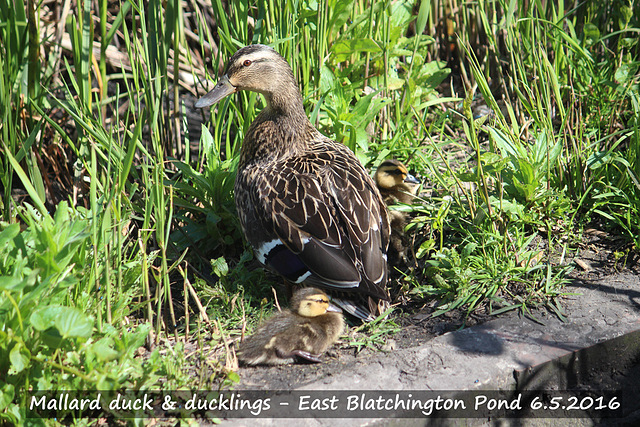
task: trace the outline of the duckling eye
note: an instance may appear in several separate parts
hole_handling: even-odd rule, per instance
[[[246,59],[243,63],[243,66],[247,67],[251,65],[252,63],[252,61],[247,59],[247,61]]]

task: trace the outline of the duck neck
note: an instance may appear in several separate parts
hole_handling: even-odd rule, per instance
[[[264,94],[267,104],[253,122],[246,135],[243,143],[240,164],[244,165],[250,163],[259,164],[263,162],[271,162],[275,159],[285,157],[306,150],[310,139],[314,138],[317,131],[308,120],[303,106],[302,97],[297,90],[270,91]]]
[[[297,128],[304,129],[309,125],[309,121],[306,115],[303,104],[303,99],[296,86],[290,87],[292,85],[283,85],[276,91],[265,94],[267,105],[265,109],[270,116],[279,118],[283,123],[287,123],[293,128]]]

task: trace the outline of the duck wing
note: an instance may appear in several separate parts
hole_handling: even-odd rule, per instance
[[[386,252],[390,233],[386,210],[372,180],[350,150],[342,145],[329,140],[316,145],[307,153],[285,159],[264,170],[256,179],[253,203],[257,218],[262,219],[261,229],[247,230],[247,236],[255,249],[259,260],[293,282],[358,292],[385,300],[389,298],[385,287],[387,276]]]

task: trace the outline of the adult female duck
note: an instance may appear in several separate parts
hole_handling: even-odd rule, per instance
[[[331,292],[333,301],[346,312],[369,322],[388,308],[386,251],[388,247],[390,228],[387,211],[376,185],[357,158],[347,147],[324,136],[309,122],[303,107],[303,101],[290,66],[274,49],[263,45],[251,45],[237,51],[230,59],[225,73],[212,91],[196,102],[195,107],[206,107],[237,91],[246,90],[263,94],[267,104],[251,125],[244,139],[235,184],[235,200],[242,228],[259,261],[292,283],[323,288]]]

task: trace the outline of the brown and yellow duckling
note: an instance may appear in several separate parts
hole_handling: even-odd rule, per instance
[[[407,167],[400,161],[393,159],[386,159],[378,167],[374,175],[374,179],[384,201],[387,206],[393,205],[398,203],[411,204],[414,198],[420,182],[419,180],[409,173]]]
[[[330,303],[326,293],[316,288],[301,288],[294,293],[291,302],[291,309],[282,311],[266,321],[256,332],[240,343],[238,353],[239,360],[247,365],[270,364],[288,364],[299,360],[318,363],[321,355],[336,341],[344,329],[344,322],[341,310]]]
[[[376,185],[357,158],[347,147],[324,136],[310,123],[305,113],[302,97],[290,66],[274,49],[263,45],[251,45],[237,51],[229,60],[225,73],[212,91],[196,102],[195,107],[206,107],[237,91],[246,90],[261,93],[267,104],[248,129],[243,142],[234,190],[236,205],[243,231],[258,260],[268,268],[282,275],[288,283],[324,288],[332,293],[334,302],[347,312],[366,321],[373,320],[388,307],[389,295],[386,287],[388,275],[386,257],[390,231],[388,214]]]
[[[391,206],[400,203],[407,204],[411,204],[419,187],[420,182],[413,175],[409,174],[407,167],[400,161],[393,159],[386,159],[378,167],[374,175],[374,179],[384,201],[387,206]],[[396,210],[389,210],[390,223],[391,229],[389,255],[389,260],[391,264],[395,264],[402,260],[406,260],[406,237],[404,231],[407,221],[407,213]]]

